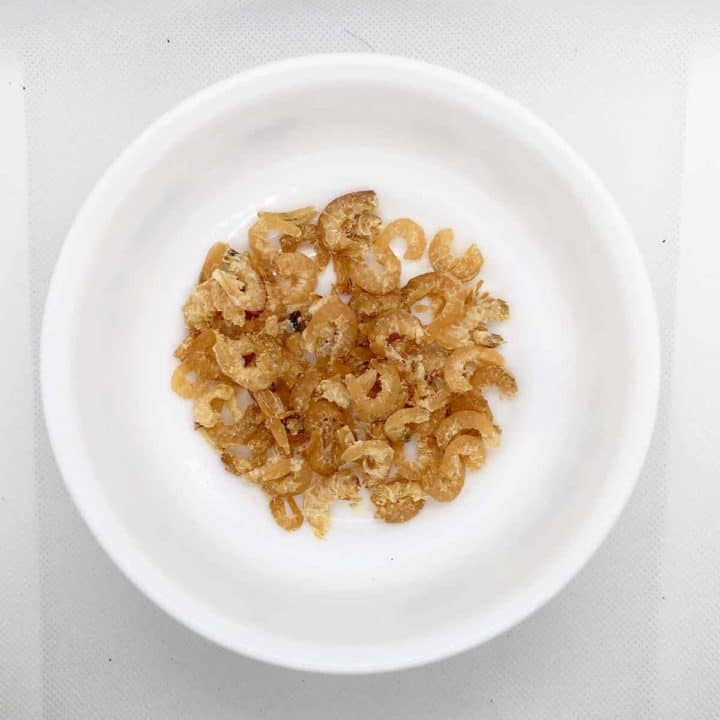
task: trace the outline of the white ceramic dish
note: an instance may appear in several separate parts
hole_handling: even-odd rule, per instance
[[[464,76],[404,59],[367,55],[307,57],[258,68],[202,91],[160,119],[123,153],[94,189],[78,215],[62,251],[49,292],[42,336],[42,383],[46,416],[53,447],[70,493],[99,542],[133,582],[167,612],[201,634],[238,652],[285,666],[331,672],[372,672],[412,666],[444,657],[494,637],[543,604],[574,575],[603,540],[631,492],[648,446],[658,395],[658,342],[651,290],[627,224],[594,175],[552,131],[516,103]],[[224,472],[215,455],[193,431],[189,404],[170,394],[171,352],[181,333],[180,307],[211,241],[241,236],[257,208],[320,204],[342,191],[364,187],[377,189],[385,219],[409,214],[431,229],[452,224],[461,238],[478,241],[485,255],[487,288],[510,300],[514,315],[504,330],[508,362],[519,378],[520,394],[513,402],[496,401],[504,443],[454,504],[431,504],[408,525],[386,526],[361,513],[339,510],[327,541],[316,541],[307,529],[288,535],[275,526],[259,493]]]

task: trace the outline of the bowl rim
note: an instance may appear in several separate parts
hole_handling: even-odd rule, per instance
[[[122,151],[90,192],[76,216],[61,249],[49,286],[41,329],[40,370],[43,409],[51,446],[68,492],[92,534],[125,576],[167,614],[207,639],[244,656],[292,669],[339,674],[364,674],[411,668],[447,658],[476,646],[512,628],[554,597],[585,565],[609,533],[634,489],[650,443],[656,419],[660,379],[660,345],[655,301],[645,266],[628,224],[610,194],[590,167],[550,126],[514,100],[478,80],[455,71],[404,57],[371,53],[334,53],[299,57],[253,67],[195,93],[157,119]],[[432,648],[373,660],[315,654],[311,647],[301,656],[289,645],[272,648],[272,643],[252,642],[237,627],[190,598],[147,559],[107,506],[101,494],[93,488],[93,469],[82,441],[69,378],[73,360],[72,321],[79,291],[73,285],[77,263],[92,246],[94,218],[108,215],[108,192],[157,154],[172,126],[211,105],[227,92],[266,75],[336,66],[365,68],[372,73],[388,66],[433,84],[440,83],[458,88],[458,101],[470,97],[493,107],[528,130],[534,146],[559,159],[585,184],[596,208],[613,229],[624,264],[623,285],[633,298],[632,309],[640,334],[636,347],[645,354],[646,372],[634,406],[634,443],[612,474],[617,478],[615,492],[603,500],[603,513],[597,512],[546,574],[541,587],[523,593],[521,602],[514,602],[491,628],[463,627],[463,632],[436,641]]]

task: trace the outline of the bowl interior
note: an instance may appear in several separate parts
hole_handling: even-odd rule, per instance
[[[567,580],[603,536],[630,490],[652,418],[654,350],[645,282],[632,242],[603,194],[569,155],[514,105],[469,84],[417,68],[324,63],[314,68],[287,66],[281,71],[260,72],[218,88],[163,121],[135,146],[92,198],[71,237],[52,291],[66,302],[44,348],[46,366],[65,352],[63,390],[47,390],[51,433],[68,482],[92,528],[129,575],[171,612],[212,638],[249,654],[294,666],[338,670],[385,669],[439,657],[489,637],[526,614]],[[317,541],[307,528],[289,535],[274,525],[261,492],[225,472],[215,454],[193,430],[190,404],[171,394],[172,350],[182,336],[181,308],[210,243],[228,239],[240,250],[256,210],[324,203],[344,191],[375,188],[385,220],[409,215],[431,232],[448,225],[455,228],[458,246],[475,241],[483,251],[485,288],[511,302],[512,318],[503,329],[507,362],[518,378],[520,394],[510,402],[490,395],[504,439],[483,470],[468,478],[461,498],[447,505],[430,502],[414,522],[394,527],[374,521],[369,511],[338,507],[327,540]],[[54,429],[58,394],[67,399],[63,422],[73,428],[73,440],[61,441]]]

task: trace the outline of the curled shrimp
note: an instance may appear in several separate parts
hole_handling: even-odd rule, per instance
[[[265,492],[271,495],[299,495],[309,487],[312,476],[312,472],[307,462],[300,458],[275,457],[266,464],[249,472],[246,476],[248,480],[260,484]]]
[[[458,319],[463,312],[465,292],[461,282],[449,273],[439,272],[432,272],[416,276],[409,281],[401,291],[401,295],[407,307],[411,307],[420,300],[427,297],[433,297],[442,302],[441,308],[425,331],[431,335],[445,325]]]
[[[331,201],[322,212],[318,221],[318,231],[320,240],[331,253],[341,252],[357,244],[357,239],[368,239],[376,232],[380,221],[375,214],[377,207],[377,197],[374,191],[358,191],[341,196]]]
[[[384,295],[398,288],[401,274],[401,264],[390,248],[381,248],[376,244],[363,253],[362,257],[353,260],[350,265],[350,274],[353,284],[370,293],[378,295]]]
[[[250,458],[237,455],[233,450],[234,443],[226,447],[215,445],[222,451],[221,459],[227,470],[233,474],[257,481],[257,478],[253,479],[249,477],[249,473],[265,465],[267,461],[267,454],[273,443],[272,434],[264,427],[256,428],[244,442],[250,453]],[[219,423],[212,429],[202,429],[203,434],[213,442],[214,438],[212,434],[216,429],[221,427],[223,423]]]
[[[194,399],[204,390],[205,382],[198,375],[189,363],[184,361],[173,370],[171,381],[171,389],[180,397],[186,399]]]
[[[496,365],[484,364],[475,371],[470,379],[470,384],[475,388],[481,388],[489,386],[495,386],[502,395],[509,396],[514,396],[517,392],[517,383],[515,378],[506,368]]]
[[[398,309],[379,317],[375,322],[374,330],[370,344],[371,349],[378,355],[388,355],[388,350],[392,347],[391,342],[401,339],[414,344],[420,343],[424,336],[424,330],[418,318],[405,310]]]
[[[498,322],[508,319],[509,311],[507,303],[501,299],[492,297],[485,293],[470,299],[461,316],[451,323],[439,327],[434,333],[433,338],[444,347],[450,349],[455,349],[469,345],[473,343],[479,345],[487,347],[496,347],[504,341],[502,336],[488,331],[486,326],[487,322]]]
[[[467,435],[459,435],[448,444],[437,472],[427,477],[424,486],[427,493],[436,500],[442,502],[447,502],[456,498],[464,487],[465,473],[465,465],[473,469],[481,467],[485,459],[485,448],[482,438]]]
[[[274,246],[274,242],[279,242],[281,235],[287,235],[298,238],[302,232],[296,224],[281,217],[277,214],[263,213],[259,218],[250,228],[248,232],[248,243],[251,253],[259,260],[267,263],[271,262],[279,250]]]
[[[407,218],[400,218],[389,223],[381,232],[378,238],[377,245],[382,249],[388,249],[392,241],[397,237],[402,238],[406,244],[406,249],[403,257],[407,260],[419,260],[424,254],[426,243],[424,231],[421,226],[416,223],[412,220]]]
[[[197,397],[194,403],[193,410],[194,419],[197,424],[206,428],[210,428],[217,424],[220,419],[220,415],[225,404],[229,400],[235,395],[235,388],[222,383],[218,383],[208,388]]]
[[[464,472],[461,465],[460,470],[451,474],[441,473],[439,471],[433,475],[427,477],[424,486],[425,490],[430,497],[439,502],[448,502],[454,500],[460,493],[464,486]]]
[[[470,410],[462,410],[453,413],[440,422],[435,432],[436,439],[440,448],[445,448],[456,435],[473,432],[482,437],[490,447],[496,447],[499,443],[500,431],[484,413]]]
[[[279,253],[275,260],[278,271],[278,283],[282,302],[290,305],[304,302],[314,291],[317,285],[317,268],[313,260],[300,252]]]
[[[303,341],[305,348],[308,352],[313,352],[320,358],[334,362],[345,356],[354,345],[357,335],[357,319],[353,310],[335,295],[325,301],[313,314],[311,319],[303,333]]]
[[[344,464],[361,462],[366,481],[367,487],[371,487],[378,483],[382,482],[388,477],[393,460],[393,450],[387,442],[380,440],[355,441],[345,449],[340,458],[340,462]]]
[[[373,368],[368,368],[360,376],[346,375],[345,383],[349,393],[354,411],[361,420],[368,421],[376,420],[388,416],[403,405],[405,399],[403,386],[398,372],[394,365],[387,363],[382,363]],[[371,397],[371,392],[375,390],[376,383],[379,383],[379,389],[375,395]]]
[[[470,245],[463,255],[459,257],[455,257],[452,252],[452,247],[454,236],[452,229],[447,228],[439,231],[433,238],[430,244],[428,254],[433,268],[438,271],[449,272],[462,281],[469,281],[479,273],[483,263],[483,257],[475,244]]]
[[[261,340],[259,336],[245,335],[233,340],[217,332],[216,341],[213,349],[219,366],[225,374],[239,385],[252,391],[263,390],[271,385],[278,373],[278,366],[279,348]]]
[[[471,469],[479,469],[485,463],[485,444],[482,438],[469,435],[458,435],[449,443],[445,450],[440,466],[440,472],[447,475],[464,469],[462,463],[464,458],[464,465]]]
[[[443,374],[449,389],[455,393],[464,393],[473,389],[473,385],[469,382],[468,376],[473,374],[480,364],[504,365],[504,360],[501,354],[495,350],[488,348],[471,346],[454,350],[445,363],[443,370]]]
[[[354,504],[359,500],[358,494],[360,485],[357,479],[350,473],[346,471],[340,471],[328,477],[316,478],[305,492],[303,496],[303,514],[305,519],[312,528],[316,537],[323,538],[326,534],[330,525],[330,509],[332,504],[339,500],[344,500]]]
[[[461,395],[457,395],[452,398],[449,403],[450,412],[453,413],[462,410],[472,410],[484,414],[492,423],[493,419],[493,415],[488,402],[480,389],[474,389]]]
[[[416,456],[408,457],[405,453],[405,445],[400,445],[395,447],[394,461],[397,474],[404,479],[425,483],[428,476],[436,473],[442,454],[433,436],[427,435],[418,438],[416,449]]]
[[[383,520],[388,523],[401,523],[406,522],[416,516],[422,509],[425,503],[423,487],[418,483],[404,480],[397,480],[390,483],[375,486],[371,493],[370,498],[376,508],[375,517]]]
[[[300,528],[304,522],[303,514],[292,496],[279,495],[270,498],[269,507],[273,518],[276,522],[283,530],[291,532]]]
[[[395,411],[384,423],[384,432],[391,441],[395,443],[404,443],[408,442],[413,433],[410,426],[428,422],[430,418],[430,413],[427,409],[419,407],[403,408]]]
[[[247,443],[258,430],[262,422],[262,417],[258,407],[253,404],[236,417],[232,423],[226,424],[222,419],[210,428],[199,427],[198,429],[212,446],[221,451],[225,451]]]

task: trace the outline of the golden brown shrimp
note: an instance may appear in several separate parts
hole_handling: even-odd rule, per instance
[[[424,231],[421,226],[416,223],[412,220],[407,218],[400,218],[389,223],[381,232],[377,241],[377,245],[382,249],[388,249],[392,241],[397,237],[403,238],[406,244],[406,250],[403,257],[408,260],[419,260],[424,254],[426,243]]]
[[[401,523],[406,522],[416,516],[422,509],[425,503],[423,488],[419,483],[403,480],[397,480],[390,483],[375,486],[371,493],[371,500],[376,507],[375,517],[383,520],[388,523]]]
[[[345,383],[350,395],[353,410],[361,420],[370,421],[386,417],[401,407],[404,401],[404,392],[399,374],[394,365],[387,363],[382,363],[373,368],[369,368],[358,377],[351,375],[346,376]],[[370,394],[374,389],[377,382],[380,388],[374,396]]]
[[[363,290],[376,295],[384,295],[393,291],[398,288],[401,274],[401,267],[400,262],[390,248],[382,249],[375,244],[361,256],[353,260],[350,264],[349,271],[352,282]]]
[[[289,252],[281,253],[274,259],[278,270],[278,284],[282,302],[289,305],[303,302],[316,290],[318,274],[314,260],[299,252]]]
[[[442,421],[435,432],[435,436],[440,447],[444,449],[455,436],[469,431],[474,432],[483,438],[490,447],[496,447],[499,443],[500,431],[484,413],[468,410],[456,411]]]
[[[469,281],[479,273],[483,263],[483,257],[475,244],[470,245],[463,255],[459,257],[453,256],[452,249],[454,234],[452,229],[447,228],[439,231],[434,237],[429,246],[429,256],[432,266],[436,271],[449,272],[462,281]]]
[[[308,352],[314,352],[318,358],[334,362],[342,358],[348,353],[355,343],[357,332],[357,319],[353,310],[337,297],[330,297],[313,313],[310,321],[303,334],[303,340],[305,348]]]
[[[270,386],[277,375],[279,370],[279,348],[265,341],[261,340],[259,336],[245,335],[235,340],[228,339],[223,335],[217,333],[214,348],[215,357],[222,371],[239,385],[253,391],[262,390]]]
[[[502,356],[498,351],[488,348],[471,346],[455,350],[446,361],[443,370],[443,374],[449,389],[454,393],[464,393],[472,390],[473,386],[468,379],[481,364],[490,364],[502,366],[505,362]]]
[[[341,196],[331,201],[322,212],[318,221],[318,230],[320,240],[331,253],[344,251],[356,245],[358,240],[363,239],[367,240],[376,232],[380,221],[375,214],[377,207],[377,197],[374,191],[358,191]]]

